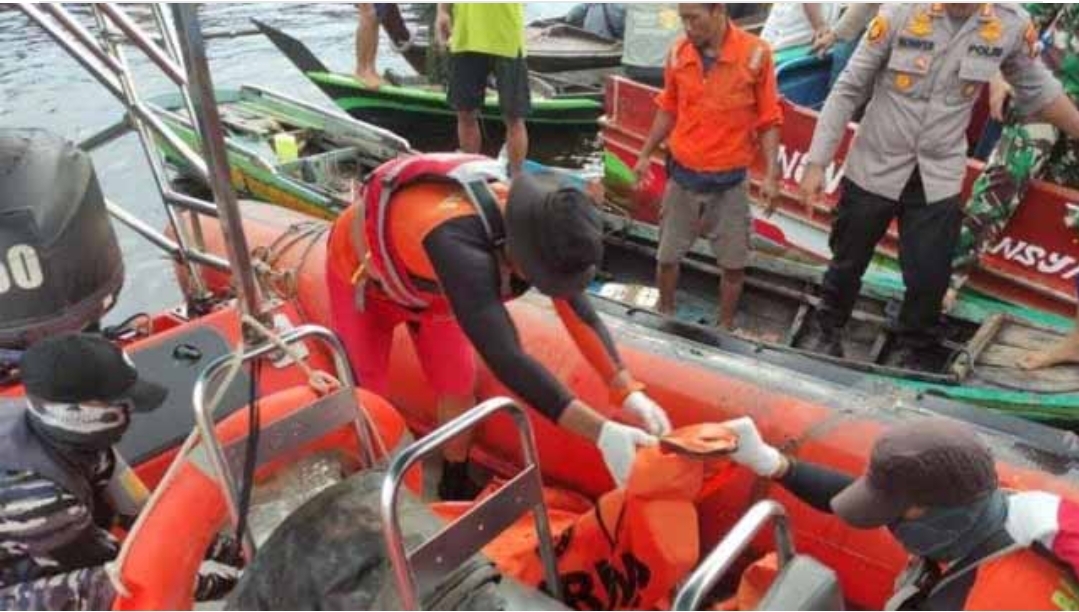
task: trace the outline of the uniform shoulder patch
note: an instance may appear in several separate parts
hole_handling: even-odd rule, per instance
[[[867,28],[866,38],[869,43],[878,44],[887,36],[889,26],[887,18],[878,14],[870,23]]]

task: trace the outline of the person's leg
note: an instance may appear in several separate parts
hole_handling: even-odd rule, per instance
[[[675,315],[675,295],[678,281],[680,261],[691,247],[697,236],[700,204],[696,195],[677,184],[674,180],[668,180],[667,186],[662,202],[660,215],[659,244],[657,252],[657,275],[656,282],[660,295],[657,308],[660,313],[670,316]]]
[[[957,293],[976,266],[980,255],[997,241],[1024,197],[1032,180],[1040,176],[1048,157],[1059,137],[1059,130],[1048,124],[1012,124],[1006,126],[984,169],[972,186],[971,196],[965,207],[960,234],[952,262],[953,270],[952,287],[945,302],[949,310],[956,297]]]
[[[833,256],[823,277],[821,306],[818,315],[818,324],[824,340],[825,348],[830,354],[841,356],[842,352],[837,333],[846,325],[860,292],[861,279],[872,258],[876,245],[883,236],[896,213],[897,203],[866,191],[849,181],[845,180],[829,240]]]
[[[962,224],[961,196],[957,195],[946,200],[930,203],[909,201],[902,202],[899,220],[900,246],[900,264],[906,289],[899,317],[899,332],[904,345],[914,351],[935,344],[941,311],[941,305],[951,277],[951,262]]]
[[[444,424],[475,406],[476,361],[472,345],[453,317],[447,317],[409,324],[409,328],[427,381],[438,395],[438,424]],[[442,476],[438,487],[439,497],[445,500],[461,500],[474,498],[481,488],[468,477],[468,457],[472,439],[471,432],[467,432],[449,442],[442,450],[444,461]]]
[[[483,103],[486,90],[487,77],[490,71],[490,56],[479,53],[454,53],[450,59],[450,81],[447,99],[450,105],[457,112],[457,125],[459,149],[466,153],[479,153],[482,146],[482,136],[479,123],[479,116]]]
[[[359,18],[355,36],[356,64],[355,75],[365,87],[376,88],[383,84],[375,66],[377,56],[379,25],[376,4],[370,3],[359,3],[358,8]]]
[[[719,309],[718,324],[721,329],[733,330],[744,281],[744,271],[749,261],[751,222],[752,218],[745,183],[714,194],[710,194],[703,205],[701,233],[708,238],[722,273],[719,295]]]
[[[516,174],[521,168],[528,153],[528,135],[525,121],[531,110],[531,96],[527,63],[523,55],[514,59],[502,58],[495,59],[495,72],[501,112],[506,126],[506,144],[511,174]]]

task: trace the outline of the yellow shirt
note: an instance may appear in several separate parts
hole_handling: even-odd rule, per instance
[[[483,53],[511,58],[525,55],[524,12],[522,3],[454,3],[453,8],[453,29],[450,45],[451,53],[472,52]]]

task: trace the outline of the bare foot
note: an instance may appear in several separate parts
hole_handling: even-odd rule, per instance
[[[365,87],[373,89],[379,88],[383,83],[381,76],[374,70],[357,70],[354,75]]]
[[[1022,369],[1031,370],[1044,368],[1067,363],[1079,363],[1079,331],[1073,333],[1045,351],[1033,352],[1019,359],[1018,364]]]

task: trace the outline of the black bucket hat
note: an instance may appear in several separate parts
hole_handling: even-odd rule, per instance
[[[594,278],[603,256],[603,222],[592,198],[578,188],[568,185],[552,173],[522,174],[514,178],[509,194],[505,212],[507,249],[510,257],[531,284],[544,294],[553,297],[568,297],[582,292]]]
[[[26,393],[34,398],[51,402],[76,403],[91,401],[112,402],[129,400],[133,411],[147,412],[159,408],[169,393],[166,387],[140,377],[132,361],[122,349],[100,335],[84,333],[67,333],[44,339],[32,345],[23,355],[19,369]]]

